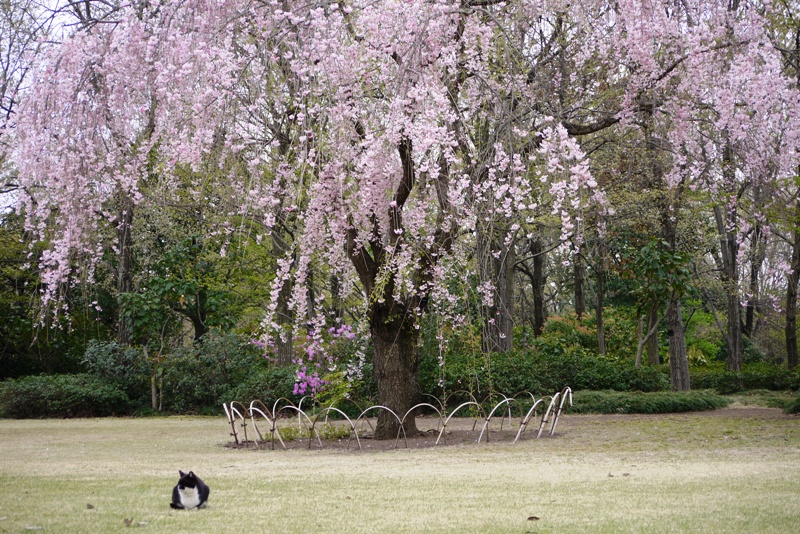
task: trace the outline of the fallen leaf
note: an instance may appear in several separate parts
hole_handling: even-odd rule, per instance
[[[529,518],[528,516],[528,521],[538,521],[540,518],[536,516],[530,516]]]
[[[126,527],[130,527],[133,521],[133,519],[125,518],[123,520]]]
[[[94,505],[90,504],[87,504],[86,508],[91,510],[95,508]]]
[[[614,475],[610,473],[609,472],[608,477],[614,477]]]

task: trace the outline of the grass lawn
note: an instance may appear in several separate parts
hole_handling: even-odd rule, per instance
[[[483,443],[413,450],[347,452],[340,450],[237,450],[224,447],[231,439],[224,417],[56,420],[0,420],[0,532],[117,532],[135,528],[151,532],[252,532],[291,533],[326,532],[504,532],[515,533],[540,532],[736,532],[783,533],[800,531],[800,418],[785,416],[775,409],[737,406],[708,413],[653,416],[562,415],[556,436],[535,441],[532,434],[519,443]],[[212,488],[208,509],[190,512],[170,510],[169,499],[180,469],[193,470]]]

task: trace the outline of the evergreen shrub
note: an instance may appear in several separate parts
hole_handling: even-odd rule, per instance
[[[268,408],[272,409],[272,403],[281,398],[294,399],[293,392],[296,374],[296,370],[294,366],[278,367],[262,368],[252,372],[242,381],[237,384],[231,385],[230,389],[225,393],[226,398],[219,399],[219,406],[224,402],[230,403],[235,400],[240,402],[247,406],[254,400],[259,400],[266,404]]]
[[[790,370],[768,363],[760,363],[744,364],[739,372],[726,370],[724,363],[718,363],[700,367],[694,367],[690,369],[691,381],[692,388],[701,389],[713,389],[722,394],[729,394],[752,389],[763,389],[775,391],[791,389],[796,391],[800,386],[800,370]]]
[[[800,392],[798,395],[785,406],[784,411],[790,414],[800,414]]]
[[[0,382],[0,416],[8,418],[43,418],[92,417],[127,414],[132,410],[132,405],[126,393],[115,385],[98,376],[87,374],[75,374],[71,375],[47,375],[29,376]]]
[[[161,384],[163,397],[163,409],[170,412],[181,413],[193,413],[210,410],[217,414],[223,402],[240,399],[231,396],[231,391],[246,384],[250,384],[266,369],[268,364],[261,354],[260,349],[238,336],[232,334],[223,336],[208,335],[203,337],[202,342],[179,348],[162,360]]]
[[[88,343],[81,362],[87,372],[104,379],[126,392],[130,399],[139,403],[149,403],[150,391],[150,367],[141,350],[133,347],[120,345],[116,342],[104,342],[93,340]]]
[[[526,351],[515,351],[490,355],[448,354],[443,374],[444,390],[448,393],[459,391],[469,392],[478,400],[492,393],[501,393],[508,396],[514,396],[522,392],[530,392],[537,396],[550,395],[568,385],[574,390],[606,390],[651,392],[669,389],[669,378],[663,368],[644,366],[638,369],[630,362],[606,360],[585,352],[580,346],[543,344]],[[424,362],[421,369],[422,392],[441,397],[442,388],[431,373],[439,373],[438,367]],[[462,402],[470,397],[466,393],[454,397],[451,402]]]
[[[709,391],[667,392],[668,391],[646,393],[642,392],[591,391],[576,391],[573,398],[573,406],[569,408],[569,413],[629,414],[636,413],[649,414],[691,412],[717,409],[727,406],[731,401],[726,398]]]

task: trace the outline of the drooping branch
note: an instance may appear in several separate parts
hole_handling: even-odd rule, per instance
[[[367,294],[370,295],[375,287],[375,280],[377,272],[377,266],[371,255],[367,252],[362,243],[359,242],[357,230],[351,226],[346,232],[346,251]]]

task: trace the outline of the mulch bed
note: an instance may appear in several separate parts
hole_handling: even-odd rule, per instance
[[[370,451],[379,451],[408,448],[415,449],[476,444],[484,423],[471,418],[452,418],[444,434],[439,439],[439,419],[432,417],[418,417],[416,421],[421,432],[417,435],[402,437],[398,440],[371,440],[371,429],[368,425],[359,426],[360,448],[355,438],[348,439],[326,440],[319,441],[315,438],[311,440],[310,447],[308,438],[285,441],[286,449]],[[741,406],[708,411],[676,414],[589,414],[585,415],[561,414],[554,436],[549,436],[550,424],[545,427],[540,439],[557,439],[560,431],[567,429],[571,432],[605,421],[632,419],[656,421],[665,417],[705,417],[756,418],[762,420],[778,420],[797,419],[796,415],[788,415],[775,408]],[[516,420],[509,422],[508,417],[501,422],[499,418],[494,418],[481,439],[481,443],[486,443],[488,434],[489,443],[509,443],[517,437]],[[232,440],[227,446],[231,448],[269,450],[273,449],[268,428],[259,427],[266,441],[256,444],[252,441],[236,445]],[[530,422],[519,441],[536,439],[539,423],[538,419]],[[274,445],[275,450],[284,449],[276,438]],[[251,441],[255,431],[248,426],[248,437]],[[278,423],[278,428],[292,423],[282,421]],[[238,428],[240,442],[243,438],[242,430]],[[335,421],[336,425],[347,424],[343,421]],[[374,429],[374,418],[370,423]]]

